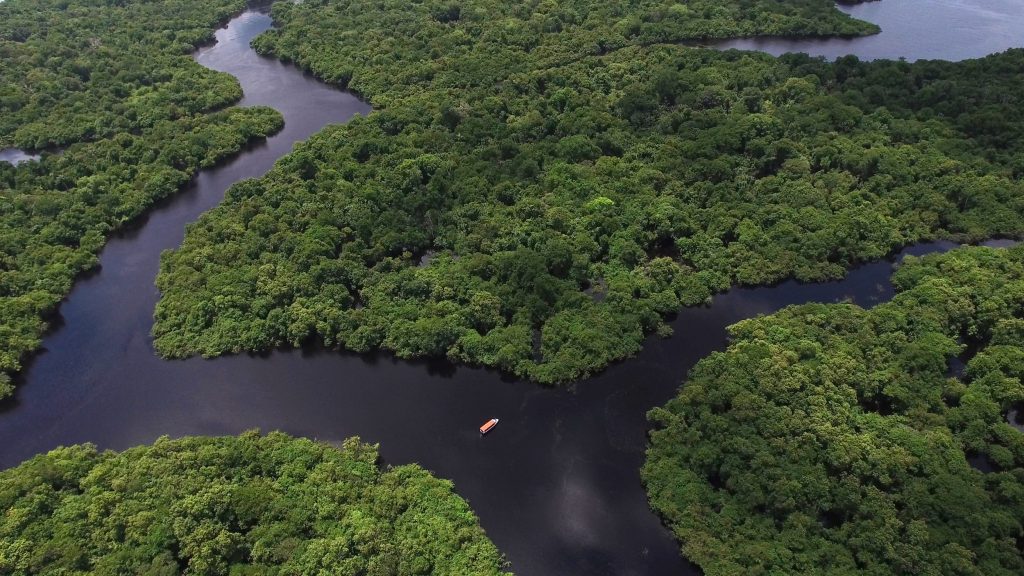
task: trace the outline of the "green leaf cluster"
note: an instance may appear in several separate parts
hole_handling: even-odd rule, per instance
[[[709,574],[848,574],[1009,575],[1024,572],[1024,432],[1006,418],[1024,399],[1024,246],[1010,249],[964,248],[940,255],[906,259],[892,277],[899,294],[890,302],[867,310],[851,304],[809,304],[741,322],[729,328],[733,340],[727,350],[703,359],[691,372],[675,399],[648,414],[655,426],[642,475],[652,504],[682,543],[684,554]]]
[[[505,563],[464,500],[454,493],[450,482],[435,478],[414,464],[380,470],[376,447],[350,438],[338,448],[277,433],[262,436],[254,432],[237,437],[166,439],[119,453],[99,452],[90,444],[61,448],[0,473],[0,572],[14,576],[37,574],[191,574],[245,576],[286,574],[499,576]]]

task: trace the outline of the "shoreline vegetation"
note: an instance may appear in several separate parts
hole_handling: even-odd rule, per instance
[[[212,167],[281,129],[283,118],[267,107],[231,108],[243,95],[235,78],[201,67],[190,56],[197,47],[214,40],[214,30],[246,6],[243,0],[136,2],[19,0],[0,4],[0,148],[17,147],[26,150],[63,148],[61,155],[46,154],[38,161],[13,165],[0,162],[0,399],[13,394],[13,380],[27,359],[38,347],[60,304],[82,273],[95,268],[108,235],[140,216],[157,201],[181,190],[200,169]]]
[[[377,447],[352,438],[335,447],[274,432],[264,436],[252,431],[237,437],[190,437],[174,440],[166,438],[117,453],[83,445],[60,448],[0,473],[0,572],[14,575],[83,573],[169,575],[365,574],[369,575],[506,576],[504,559],[486,536],[467,503],[455,493],[450,481],[437,479],[417,465],[380,468]]]
[[[642,476],[651,504],[682,543],[684,555],[712,576],[730,574],[937,574],[1008,575],[1024,572],[1024,554],[1018,544],[1024,534],[1024,436],[1007,418],[1024,400],[1024,246],[1003,249],[970,247],[903,261],[891,278],[898,292],[891,301],[867,310],[851,304],[805,304],[732,325],[730,347],[699,361],[674,399],[647,415],[654,426]]]
[[[647,334],[670,335],[666,320],[682,306],[698,305],[731,286],[836,279],[855,264],[884,257],[902,246],[940,238],[973,241],[995,236],[1018,238],[1024,233],[1022,78],[1024,50],[961,63],[837,60],[689,48],[676,44],[687,39],[757,34],[871,32],[826,1],[662,3],[642,0],[606,5],[586,1],[508,5],[490,0],[405,2],[309,0],[273,6],[276,27],[252,42],[258,52],[294,63],[320,78],[362,95],[376,107],[369,117],[324,130],[284,158],[263,178],[237,184],[222,204],[191,226],[180,249],[163,255],[157,285],[163,295],[155,311],[154,344],[162,357],[210,356],[316,343],[361,352],[385,349],[401,358],[442,357],[548,384],[577,381],[637,352]]]

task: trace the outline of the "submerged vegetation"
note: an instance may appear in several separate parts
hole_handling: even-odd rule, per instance
[[[898,293],[893,301],[868,310],[849,304],[809,304],[741,322],[730,328],[733,341],[727,350],[704,359],[691,372],[676,398],[648,415],[655,425],[643,476],[652,504],[682,541],[684,553],[708,574],[915,574],[1008,575],[1024,573],[1024,435],[1007,422],[1007,413],[1024,401],[1024,246],[1010,249],[965,248],[941,255],[906,259],[892,277]],[[965,360],[966,369],[950,369]]]
[[[671,332],[663,321],[682,305],[697,305],[734,283],[765,284],[793,276],[806,281],[840,277],[855,262],[878,258],[903,245],[937,237],[977,238],[1024,233],[1022,173],[1024,50],[967,63],[826,61],[687,47],[685,41],[738,35],[871,33],[873,28],[837,12],[831,1],[553,2],[308,0],[274,5],[275,29],[256,39],[257,50],[292,62],[368,98],[378,109],[367,118],[325,130],[282,160],[267,177],[235,185],[224,204],[191,227],[181,249],[165,256],[157,283],[164,295],[156,310],[155,345],[164,356],[213,355],[317,341],[357,351],[389,349],[401,357],[437,356],[484,365],[550,384],[578,379],[638,350],[646,334]]]
[[[107,234],[136,217],[157,200],[178,191],[201,167],[208,167],[238,151],[247,143],[281,129],[282,116],[267,108],[226,108],[243,95],[235,78],[200,67],[189,55],[199,44],[212,40],[215,27],[245,4],[239,0],[105,1],[16,0],[0,4],[0,148],[47,149],[67,147],[59,153],[44,153],[41,160],[15,166],[0,162],[0,399],[12,393],[9,376],[19,370],[24,356],[38,347],[48,319],[80,273],[95,266]]]
[[[351,439],[338,448],[274,433],[264,436],[249,432],[239,437],[167,439],[119,453],[100,452],[88,445],[58,449],[0,473],[0,573],[18,576],[34,574],[261,575],[289,574],[485,576],[502,574],[503,559],[484,533],[466,502],[453,493],[451,482],[437,479],[414,464],[380,470],[376,447]]]

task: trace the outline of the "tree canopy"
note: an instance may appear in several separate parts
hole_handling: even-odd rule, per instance
[[[16,576],[35,574],[258,575],[292,574],[485,576],[502,574],[504,562],[464,500],[454,493],[450,482],[435,478],[416,465],[379,468],[376,447],[350,438],[338,448],[281,434],[246,433],[239,437],[166,439],[119,453],[98,451],[91,445],[72,446],[41,455],[0,474],[0,572]]]
[[[14,166],[0,162],[0,399],[13,391],[8,376],[20,370],[24,356],[38,347],[47,322],[79,273],[94,267],[107,234],[133,219],[158,200],[179,190],[197,172],[239,151],[247,143],[278,131],[284,122],[278,113],[267,108],[226,108],[243,96],[235,78],[199,66],[189,55],[199,44],[212,40],[215,27],[245,4],[240,0],[127,0],[11,0],[0,4],[0,148],[44,149],[43,159]]]
[[[642,475],[652,504],[682,543],[684,554],[709,574],[845,574],[1010,575],[1024,572],[1024,433],[1007,420],[1008,412],[1024,404],[1024,246],[1010,249],[966,248],[921,259],[907,258],[892,277],[899,293],[891,302],[866,310],[851,304],[809,304],[741,322],[730,328],[732,341],[727,350],[707,357],[692,370],[677,397],[648,415],[655,426]]]
[[[274,5],[277,27],[254,41],[257,50],[290,61],[367,97],[377,108],[369,117],[325,130],[281,161],[267,177],[234,186],[225,203],[191,227],[181,249],[165,256],[157,283],[163,294],[156,312],[155,344],[163,356],[213,355],[317,341],[357,351],[387,349],[402,357],[432,356],[489,366],[548,384],[579,379],[637,351],[647,333],[669,334],[664,319],[683,305],[698,304],[734,283],[765,284],[792,277],[807,281],[839,277],[853,263],[881,257],[906,244],[937,237],[977,238],[1024,233],[1021,146],[1024,51],[1016,50],[972,63],[839,62],[687,47],[683,42],[732,35],[869,33],[875,29],[837,12],[831,1],[556,2],[310,0]]]

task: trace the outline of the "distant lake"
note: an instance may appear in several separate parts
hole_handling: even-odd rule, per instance
[[[956,61],[981,57],[1024,45],[1024,3],[1020,0],[879,0],[852,6],[839,6],[839,9],[855,18],[875,23],[883,29],[878,35],[846,39],[817,39],[777,38],[737,39],[709,44],[718,49],[756,50],[776,55],[791,52],[803,52],[832,59],[853,53],[863,60],[888,59],[905,59],[909,61],[932,59]]]

